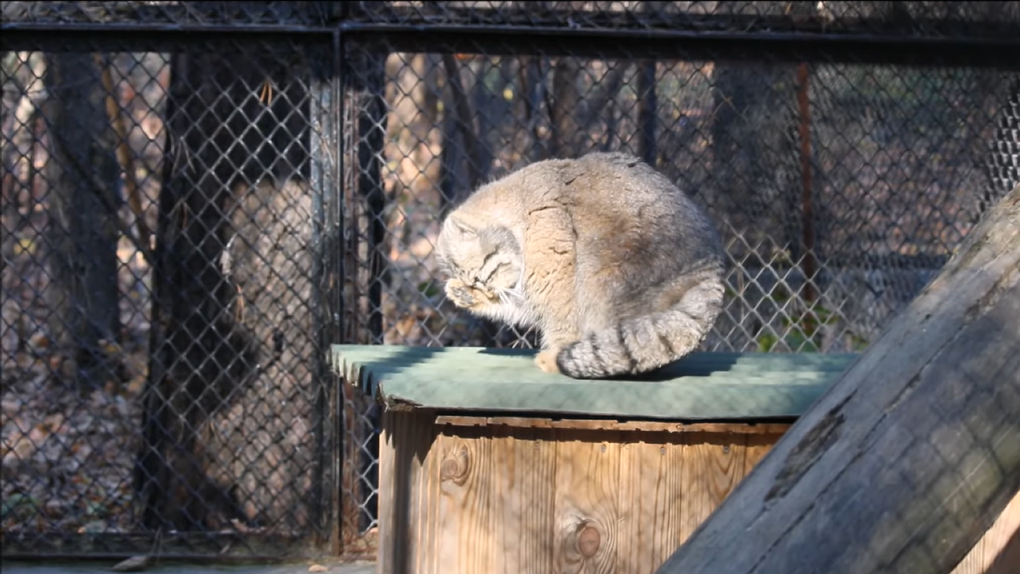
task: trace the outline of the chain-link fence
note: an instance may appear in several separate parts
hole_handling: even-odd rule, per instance
[[[339,392],[324,363],[328,343],[532,346],[536,334],[495,327],[458,312],[445,300],[432,251],[441,217],[477,185],[534,161],[600,150],[627,150],[653,163],[712,213],[724,235],[730,258],[727,305],[705,349],[750,351],[825,352],[863,349],[938,270],[987,206],[1017,182],[1020,72],[1009,54],[1020,36],[1020,2],[4,2],[3,74],[3,431],[3,545],[5,555],[158,553],[215,556],[287,555],[322,552],[369,553],[375,528],[376,412],[364,397]]]
[[[329,98],[334,55],[329,40],[215,37],[191,42],[120,40],[107,32],[61,37],[58,25],[50,41],[28,42],[3,52],[3,410],[3,554],[55,553],[270,556],[317,551],[333,536],[335,425],[331,380],[324,362],[337,284],[335,214],[337,129]],[[124,19],[158,5],[139,3],[24,4],[41,22],[73,7],[102,21],[108,8]],[[5,18],[18,7],[5,3]]]

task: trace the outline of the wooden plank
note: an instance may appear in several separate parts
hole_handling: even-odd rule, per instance
[[[984,574],[1017,574],[1017,565],[1020,564],[1020,530],[1016,530],[1013,534],[989,568]]]
[[[659,379],[611,380],[575,380],[564,376],[543,373],[534,367],[530,354],[493,349],[461,348],[424,348],[377,346],[334,346],[333,365],[348,384],[357,385],[391,409],[431,408],[452,415],[466,412],[507,413],[679,421],[769,421],[798,416],[824,392],[830,382],[854,359],[855,355],[699,353],[671,365]]]
[[[423,411],[416,413],[383,413],[383,430],[380,440],[380,464],[378,500],[380,531],[377,572],[381,574],[405,574],[417,558],[420,549],[428,549],[428,541],[420,539],[423,510],[421,506],[425,498],[423,484],[428,478],[424,467],[427,455],[435,438],[434,413]]]
[[[406,499],[408,527],[394,529],[392,492],[395,473],[381,473],[380,502],[383,540],[378,571],[393,572],[386,548],[407,563],[405,573],[464,574],[555,571],[556,565],[568,572],[620,572],[647,574],[658,568],[771,449],[779,434],[687,433],[541,428],[506,426],[449,426],[446,431],[421,433],[429,423],[418,412],[386,415],[385,428],[381,448],[381,466],[391,469],[393,434],[420,454],[403,458],[413,463],[427,449]],[[1012,570],[987,571],[1020,525],[1020,498],[1019,494],[953,574],[1013,574]],[[578,517],[605,516],[599,522],[616,523],[614,567],[607,570],[609,557],[597,553],[586,560],[576,539]],[[615,504],[594,513],[599,497],[611,496],[612,488],[618,488]],[[391,533],[408,533],[413,540],[402,553]],[[595,476],[593,489],[575,487],[586,475]],[[574,540],[564,532],[563,524],[574,524]],[[576,497],[566,503],[557,499],[566,490]],[[598,439],[608,439],[604,453]],[[431,444],[421,439],[432,435]]]
[[[494,500],[491,488],[498,478],[491,451],[491,440],[478,429],[467,428],[455,435],[445,433],[440,435],[435,450],[437,484],[427,492],[437,505],[437,512],[427,521],[430,528],[434,525],[437,539],[429,546],[428,555],[433,560],[412,571],[436,574],[463,574],[492,572],[491,558],[496,554]]]
[[[455,428],[455,433],[440,434],[429,455],[428,470],[435,480],[420,492],[430,500],[421,501],[430,509],[416,527],[425,533],[419,546],[422,550],[408,572],[443,574],[467,574],[507,572],[543,572],[552,570],[555,524],[556,444],[550,440],[550,431],[543,431],[540,437],[532,430],[503,428],[507,432],[493,434],[477,428]]]
[[[1020,571],[1020,492],[1018,492],[981,539],[953,571],[952,574],[1015,574]],[[1016,548],[1010,547],[1011,540]]]
[[[622,446],[620,469],[620,532],[616,572],[632,574],[650,574],[669,556],[682,540],[682,520],[684,495],[682,478],[684,446],[680,436],[659,432],[638,432],[625,435],[628,439]]]
[[[682,457],[683,505],[682,503],[680,533],[681,543],[689,538],[693,533],[714,511],[745,475],[746,435],[722,435],[711,433],[693,433],[684,435],[684,453]]]
[[[378,519],[380,526],[378,546],[377,574],[398,574],[399,572],[395,559],[397,550],[402,544],[397,533],[404,531],[400,526],[402,521],[407,519],[406,514],[399,511],[397,499],[403,495],[398,492],[395,468],[396,457],[394,439],[395,428],[391,413],[382,412],[382,430],[379,440],[379,463],[380,469],[378,481]]]
[[[1014,568],[1014,574],[1020,570],[1020,492],[1017,492],[982,541],[983,549],[983,571],[987,572],[993,570],[997,564],[1012,564]]]
[[[424,574],[436,574],[445,572],[444,554],[435,551],[445,534],[439,526],[440,507],[442,500],[438,493],[440,489],[442,473],[441,468],[443,461],[442,438],[434,424],[427,430],[427,435],[433,439],[427,451],[416,453],[415,460],[422,460],[422,470],[418,477],[413,495],[411,518],[412,531],[415,535],[416,542],[411,548],[414,553],[410,569],[406,572],[420,572]],[[435,417],[430,413],[430,419]],[[418,413],[406,413],[412,415]]]
[[[556,434],[555,521],[554,528],[553,571],[562,574],[603,574],[614,572],[617,560],[617,541],[620,524],[619,494],[620,490],[620,447],[618,437],[611,433],[574,430],[557,430]]]
[[[765,433],[750,435],[746,436],[746,440],[743,475],[748,475],[772,449],[779,440],[784,431],[775,433]]]
[[[658,571],[662,574],[693,574],[797,572],[921,574],[948,572],[961,561],[1020,489],[1020,327],[1020,189],[1018,185],[971,231],[943,270],[813,407],[802,416],[744,482]]]
[[[1020,492],[1016,492],[1013,498],[979,542],[972,550],[971,554],[980,556],[980,562],[976,564],[965,559],[953,574],[970,574],[974,572],[980,574],[1015,574],[1020,571]],[[964,566],[973,567],[972,572],[960,569]]]
[[[985,548],[984,538],[977,543],[950,574],[982,574],[985,572],[984,561],[984,546]]]
[[[436,419],[436,425],[486,427],[484,426],[504,426],[520,428],[563,429],[657,432],[679,433],[686,432],[755,434],[783,434],[793,423],[678,423],[659,421],[622,421],[606,419],[551,419],[539,417],[494,417],[459,415],[439,415]]]
[[[556,492],[556,447],[548,431],[502,427],[492,430],[493,471],[491,475],[495,542],[495,557],[491,571],[495,574],[526,572],[553,572]]]

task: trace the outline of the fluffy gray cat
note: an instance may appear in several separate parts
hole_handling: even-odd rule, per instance
[[[720,312],[723,299],[724,252],[717,232],[707,215],[664,176],[634,156],[622,153],[593,153],[580,158],[539,161],[479,188],[445,219],[438,239],[437,257],[448,278],[444,292],[454,304],[482,317],[541,330],[542,348],[535,361],[543,371],[578,378],[602,378],[648,372],[687,355],[701,344]]]

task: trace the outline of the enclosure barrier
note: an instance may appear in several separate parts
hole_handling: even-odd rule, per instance
[[[495,328],[456,311],[443,297],[432,249],[440,218],[477,184],[539,159],[613,148],[636,153],[670,177],[719,222],[729,257],[725,308],[703,351],[841,353],[862,351],[938,271],[989,206],[1020,180],[1020,2],[0,2],[2,109],[2,316],[0,320],[1,545],[4,557],[201,557],[218,560],[376,555],[379,409],[329,370],[330,344],[508,348],[534,346],[535,334]]]

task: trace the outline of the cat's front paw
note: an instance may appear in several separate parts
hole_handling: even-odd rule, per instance
[[[470,288],[466,286],[463,282],[454,279],[447,282],[445,286],[445,291],[448,299],[459,307],[468,308],[474,305],[474,300],[471,295]]]
[[[560,371],[556,361],[559,350],[554,349],[548,349],[542,351],[536,356],[535,361],[536,365],[544,372],[552,374],[558,374]]]
[[[445,290],[448,298],[457,306],[463,308],[474,308],[492,301],[496,298],[495,294],[485,292],[470,286],[457,279],[453,279],[446,283]]]

